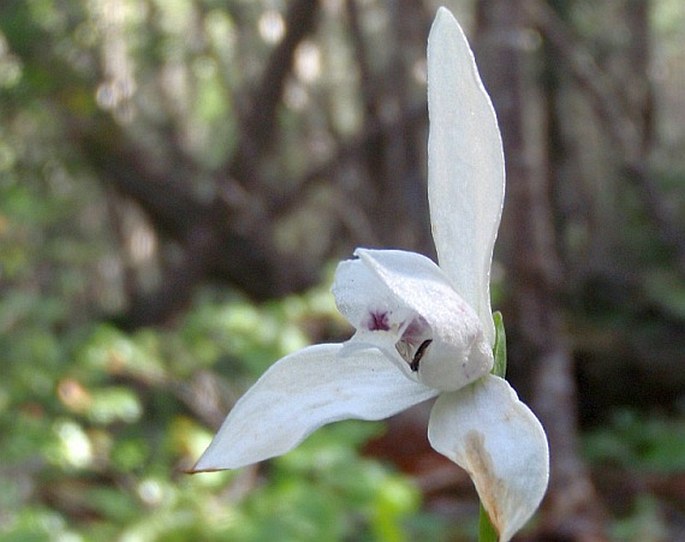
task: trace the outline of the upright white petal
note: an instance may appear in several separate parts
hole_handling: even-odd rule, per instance
[[[502,144],[494,109],[481,81],[472,52],[463,32],[450,12],[440,7],[429,36],[427,56],[429,124],[428,157],[428,190],[433,234],[440,266],[453,281],[458,292],[472,306],[483,322],[488,342],[494,344],[494,325],[492,321],[489,289],[492,254],[502,211],[504,188],[504,162]]]
[[[500,536],[500,542],[506,542],[524,525],[537,508],[545,492],[548,483],[549,461],[547,440],[541,424],[505,380],[491,374],[470,386],[459,391],[440,395],[431,412],[428,434],[432,447],[465,469],[473,480],[481,500]]]
[[[476,380],[489,372],[493,362],[491,349],[484,338],[482,325],[477,315],[453,288],[449,279],[436,264],[424,256],[415,253],[397,250],[377,250],[357,249],[358,260],[342,262],[338,267],[333,289],[339,309],[359,331],[354,337],[386,350],[390,339],[392,355],[407,375],[439,390],[450,391],[458,389]],[[415,373],[408,366],[425,341]],[[385,319],[382,326],[377,325],[381,314]],[[378,331],[369,328],[384,328]]]
[[[276,362],[233,407],[214,439],[192,471],[197,472],[237,468],[285,453],[296,446],[313,431],[325,424],[344,419],[378,420],[386,418],[413,405],[435,396],[437,392],[407,378],[376,349],[364,350],[351,357],[339,357],[341,344],[323,344],[305,348]]]

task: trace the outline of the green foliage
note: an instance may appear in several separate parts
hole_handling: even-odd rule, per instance
[[[625,542],[660,542],[669,540],[668,527],[667,529],[666,520],[655,499],[647,495],[639,497],[629,517],[616,521],[612,529],[613,539]]]
[[[658,542],[678,539],[678,527],[672,525],[669,519],[669,511],[679,509],[679,478],[685,470],[685,420],[645,414],[627,410],[615,414],[611,423],[588,432],[583,439],[585,455],[598,474],[600,480],[606,478],[610,483],[604,483],[607,494],[605,501],[615,514],[610,531],[612,540],[630,542]],[[673,479],[673,489],[667,490],[669,479]]]
[[[417,510],[419,499],[416,489],[404,479],[389,472],[376,462],[360,459],[355,449],[378,431],[379,425],[354,422],[344,422],[317,432],[304,444],[289,454],[274,461],[269,484],[252,493],[244,504],[248,515],[230,531],[232,540],[341,540],[345,539],[394,541],[408,539],[409,535],[404,529],[406,522]]]
[[[667,473],[682,472],[685,468],[685,421],[643,415],[630,411],[622,411],[615,416],[611,425],[594,430],[585,436],[585,454],[593,463],[609,463],[633,470]]]
[[[679,321],[685,321],[685,284],[679,275],[677,270],[667,269],[656,269],[646,274],[644,287],[647,298],[659,308]]]
[[[258,307],[239,299],[217,300],[203,299],[175,331],[155,331],[147,329],[128,335],[108,325],[76,326],[65,332],[54,325],[65,316],[46,299],[9,296],[0,302],[0,319],[10,325],[10,314],[25,321],[21,327],[14,325],[11,340],[3,334],[5,377],[0,384],[0,419],[3,489],[0,504],[4,512],[0,528],[3,540],[224,540],[247,541],[276,540],[356,540],[403,541],[426,532],[420,519],[420,494],[410,481],[373,460],[360,457],[359,449],[382,430],[382,424],[346,422],[322,429],[294,451],[256,469],[190,476],[183,474],[209,442],[213,431],[199,420],[188,385],[198,374],[211,370],[233,375],[231,385],[218,380],[229,396],[237,397],[274,359],[307,343],[306,327],[315,324],[342,331],[343,321],[336,315],[330,296],[323,287],[305,295]]]

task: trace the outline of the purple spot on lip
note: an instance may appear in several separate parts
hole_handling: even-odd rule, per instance
[[[390,328],[387,311],[371,311],[368,318],[366,322],[366,326],[368,330],[373,331],[388,331]]]

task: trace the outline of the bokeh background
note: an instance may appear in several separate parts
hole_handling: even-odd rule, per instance
[[[333,541],[474,540],[478,501],[465,474],[430,450],[425,438],[426,405],[384,423],[343,422],[319,431],[291,454],[238,472],[185,475],[234,401],[275,359],[309,343],[344,339],[351,333],[327,293],[335,264],[358,246],[399,247],[433,255],[425,194],[426,164],[425,42],[438,2],[429,0],[1,0],[0,5],[0,541]],[[517,540],[685,541],[685,4],[679,0],[454,0],[447,3],[466,30],[499,115],[507,157],[508,194],[493,275],[495,307],[503,311],[509,337],[509,377],[549,431],[552,458],[552,482],[542,509]]]

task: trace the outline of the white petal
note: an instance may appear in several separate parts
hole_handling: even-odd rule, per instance
[[[396,351],[390,353],[410,377],[416,377],[426,385],[442,390],[456,390],[487,374],[492,366],[492,353],[484,338],[480,319],[456,292],[448,279],[436,264],[424,256],[406,251],[357,249],[358,260],[342,262],[337,269],[333,290],[339,309],[360,331],[354,337],[387,350],[388,335],[393,334],[392,341],[402,347],[401,339],[418,327],[427,327],[414,340],[412,356],[427,338],[432,341],[422,354],[417,374],[409,371],[407,361],[402,359]],[[387,315],[387,331],[370,333],[362,327],[371,320],[368,313]]]
[[[500,536],[500,542],[506,542],[524,525],[537,508],[546,490],[548,481],[549,463],[547,439],[541,424],[527,406],[519,401],[515,392],[506,381],[496,376],[489,375],[468,388],[439,396],[431,413],[428,436],[433,448],[465,469],[473,480],[481,500]]]
[[[362,331],[385,330],[397,333],[405,320],[410,316],[412,311],[386,286],[381,278],[359,259],[341,261],[336,270],[332,291],[336,301],[337,308],[356,330]],[[372,320],[374,314],[378,320],[375,326]]]
[[[494,327],[491,314],[489,289],[491,260],[502,210],[504,191],[504,159],[501,139],[493,107],[480,79],[472,52],[461,28],[447,9],[440,7],[429,36],[427,65],[428,79],[429,130],[428,153],[428,189],[433,235],[441,267],[452,280],[458,292],[474,309],[481,319],[490,345],[494,343]]]
[[[274,364],[235,405],[223,423],[217,434],[194,468],[195,472],[237,468],[285,453],[296,446],[311,433],[324,424],[345,419],[379,420],[388,417],[413,405],[435,396],[436,392],[404,377],[381,353],[374,349],[357,352],[355,356],[342,358],[338,356],[342,346],[338,344],[323,344],[309,347],[285,357]]]

